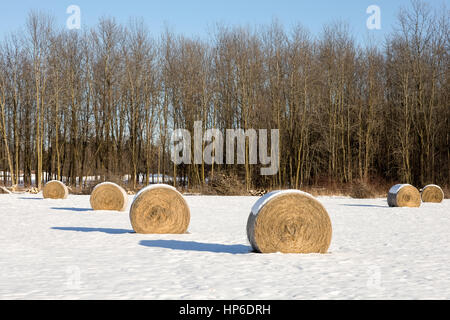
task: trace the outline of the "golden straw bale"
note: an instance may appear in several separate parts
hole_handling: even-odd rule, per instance
[[[62,183],[62,182],[55,180],[46,183],[43,189],[43,197],[46,199],[66,199],[68,196],[69,192],[67,186]]]
[[[297,190],[274,191],[267,194],[258,200],[253,207],[247,223],[247,235],[250,243],[255,251],[263,253],[273,253],[277,252],[286,253],[300,253],[304,254],[315,253],[326,253],[330,245],[332,236],[332,226],[331,221],[327,212],[323,205],[310,194]]]
[[[159,184],[150,186],[143,189],[136,195],[132,203],[130,211],[130,219],[132,227],[136,233],[145,234],[181,234],[186,233],[190,222],[190,210],[183,196],[173,187],[166,185]]]
[[[421,199],[420,192],[413,186],[409,184],[397,184],[390,189],[388,195],[387,199],[389,207],[421,207]]]
[[[421,194],[422,200],[423,202],[440,203],[444,200],[444,192],[439,186],[432,184],[424,187]]]
[[[128,203],[128,197],[125,190],[117,184],[110,182],[106,182],[98,185],[94,188],[91,194],[90,199],[90,203],[93,210],[102,210],[121,211],[125,211],[127,207]]]

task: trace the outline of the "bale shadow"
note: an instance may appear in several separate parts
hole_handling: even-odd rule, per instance
[[[380,205],[371,205],[355,204],[341,204],[341,206],[356,207],[370,207],[385,208],[389,208],[389,206],[388,205],[384,206]]]
[[[50,229],[57,230],[67,231],[82,232],[88,233],[93,232],[99,232],[109,234],[131,234],[136,233],[132,230],[121,229],[105,228],[97,228],[77,227],[53,227]]]
[[[19,200],[39,200],[41,201],[45,199],[42,198],[32,198],[22,197],[18,197]]]
[[[61,208],[55,207],[53,207],[49,209],[56,210],[72,211],[79,212],[85,212],[94,211],[93,209],[85,208],[77,208],[73,207],[71,208],[67,207]]]
[[[230,245],[207,243],[203,243],[191,241],[164,240],[163,240],[140,240],[140,245],[148,247],[159,248],[163,248],[175,250],[188,251],[210,252],[217,253],[240,254],[247,254],[251,253],[251,247],[243,245]]]

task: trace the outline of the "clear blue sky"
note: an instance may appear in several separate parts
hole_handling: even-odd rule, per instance
[[[266,0],[146,0],[127,0],[115,1],[93,0],[1,0],[0,9],[0,38],[12,31],[17,30],[24,25],[28,12],[33,9],[40,9],[53,15],[59,25],[64,26],[69,15],[65,12],[69,5],[78,5],[81,10],[81,19],[83,28],[94,26],[101,16],[115,17],[119,22],[127,23],[130,17],[142,17],[153,34],[160,34],[166,23],[174,32],[203,37],[207,34],[208,28],[217,22],[232,25],[238,24],[254,26],[264,24],[268,24],[275,18],[288,28],[295,23],[299,22],[316,35],[321,31],[324,24],[337,20],[343,20],[348,22],[353,33],[358,41],[363,41],[369,34],[377,39],[382,39],[386,33],[390,32],[400,6],[410,6],[410,0]],[[378,5],[381,10],[381,30],[367,30],[366,21],[369,16],[365,11],[369,5]],[[427,0],[435,6],[442,3],[449,4],[450,0]]]

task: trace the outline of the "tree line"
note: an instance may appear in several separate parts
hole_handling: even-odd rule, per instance
[[[298,188],[323,182],[347,183],[379,180],[423,185],[430,183],[450,185],[450,128],[449,11],[445,7],[436,9],[424,2],[413,1],[410,6],[399,10],[396,27],[382,43],[368,41],[363,45],[358,44],[345,22],[334,22],[324,26],[321,34],[313,35],[300,24],[287,30],[278,22],[256,28],[218,25],[207,39],[183,36],[167,30],[153,38],[142,20],[134,19],[124,26],[112,18],[103,18],[89,30],[67,30],[58,28],[50,15],[40,12],[31,12],[22,31],[8,35],[0,44],[0,169],[4,185],[31,184],[34,173],[38,189],[49,179],[64,179],[70,185],[85,185],[89,175],[108,180],[128,175],[130,188],[137,188],[139,181],[145,184],[155,182],[155,175],[161,175],[166,182],[189,187],[204,186],[217,172],[236,175],[243,180],[247,188],[285,187]],[[195,121],[202,121],[203,129],[279,129],[280,156],[278,173],[272,177],[259,175],[261,165],[249,164],[247,146],[245,165],[211,164],[176,165],[170,160],[171,134],[178,127],[194,132]]]

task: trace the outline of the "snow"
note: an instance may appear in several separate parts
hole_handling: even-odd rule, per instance
[[[105,182],[101,183],[95,186],[93,190],[91,191],[93,192],[98,188],[104,185],[112,186],[116,187],[120,188],[119,189],[122,193],[125,198],[129,197],[128,196],[125,190],[121,187],[115,183],[109,182]]]
[[[0,196],[0,299],[248,299],[253,300],[276,299],[450,299],[450,199],[440,204],[425,203],[419,208],[389,208],[385,199],[360,200],[341,197],[318,197],[330,215],[333,225],[333,238],[329,253],[324,255],[268,254],[252,253],[246,234],[246,222],[251,209],[258,197],[185,196],[191,210],[191,223],[187,235],[141,235],[133,233],[127,213],[90,210],[89,197],[71,195],[65,200],[43,200],[41,195],[14,194]]]
[[[398,185],[394,185],[389,191],[390,194],[397,194],[403,187],[410,186],[410,184],[396,184]]]
[[[287,194],[293,194],[291,193],[300,194],[309,197],[313,198],[313,196],[305,192],[303,192],[299,190],[281,190],[277,191],[273,191],[268,193],[257,200],[251,209],[251,213],[254,215],[258,215],[258,214],[263,207],[265,205],[270,201],[275,198],[282,195]]]
[[[134,199],[135,199],[141,194],[144,192],[154,189],[160,188],[164,188],[172,190],[178,193],[179,193],[177,189],[172,186],[165,184],[153,184],[155,185],[150,185],[141,189],[135,196]]]

